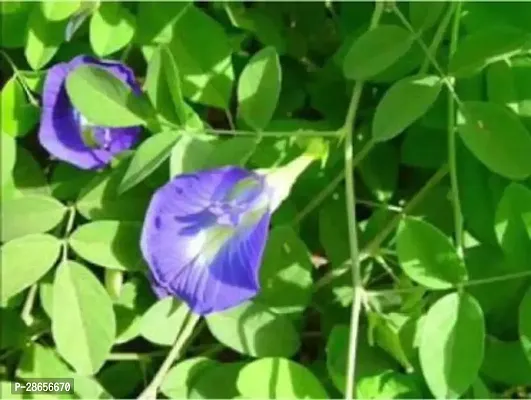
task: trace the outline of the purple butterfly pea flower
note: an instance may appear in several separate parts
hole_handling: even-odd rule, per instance
[[[232,166],[189,174],[179,175],[158,190],[152,199],[145,218],[141,240],[141,249],[149,267],[149,275],[153,289],[159,298],[172,295],[184,300],[196,314],[203,315],[228,309],[254,297],[260,289],[259,272],[268,232],[271,215],[287,196],[295,179],[313,159],[304,156],[280,169],[281,174],[271,173],[267,171],[251,171]]]
[[[87,56],[79,56],[66,63],[60,63],[54,66],[48,71],[43,90],[43,100],[40,129],[38,134],[41,145],[54,157],[83,169],[98,169],[108,164],[115,155],[132,147],[137,142],[141,127],[128,127],[112,128],[93,125],[73,106],[66,91],[65,82],[68,74],[78,67],[84,65],[96,66],[106,70],[122,81],[128,84],[134,92],[140,94],[140,88],[135,80],[132,70],[121,63],[109,60],[100,60]]]

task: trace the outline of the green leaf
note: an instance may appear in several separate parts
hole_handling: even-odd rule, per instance
[[[155,303],[143,316],[140,324],[140,332],[142,336],[151,342],[160,345],[169,346],[173,344],[181,330],[189,310],[186,303],[182,302],[171,296],[162,299]]]
[[[205,357],[193,357],[178,363],[169,370],[161,385],[160,390],[164,395],[171,399],[183,399],[190,398],[189,395],[191,389],[198,380],[204,376],[205,372],[218,365],[218,362]],[[218,387],[214,390],[219,391],[222,387]],[[221,396],[217,395],[216,398],[222,398]],[[223,384],[226,385],[228,381]]]
[[[522,236],[527,245],[531,244],[531,190],[523,185],[515,183],[511,183],[505,190],[496,210],[495,221],[495,229],[499,244],[505,250],[509,252],[517,244],[513,241],[519,240],[514,235]]]
[[[55,227],[62,219],[66,211],[66,207],[52,197],[33,195],[9,200],[3,203],[1,213],[1,233],[0,238],[4,242],[15,238],[35,233],[43,233],[48,231]]]
[[[257,142],[256,138],[250,137],[234,137],[232,138],[215,142],[211,142],[214,148],[205,160],[201,168],[202,169],[216,168],[231,165],[238,165],[243,166],[247,161],[255,150],[257,146]]]
[[[474,285],[467,288],[467,292],[479,302],[484,313],[489,333],[496,336],[503,337],[517,330],[518,307],[529,282],[527,279],[512,279],[498,280],[499,277],[528,271],[527,259],[516,261],[505,254],[498,246],[486,245],[482,244],[467,248],[465,252],[465,263],[469,272],[469,278],[471,282],[478,280],[486,283],[479,285]]]
[[[73,250],[81,257],[94,264],[107,268],[122,270],[136,270],[144,268],[143,258],[139,247],[141,228],[140,224],[133,222],[105,221],[98,221],[83,225],[75,230],[69,239],[69,243]]]
[[[163,43],[168,43],[172,38],[175,24],[185,13],[189,8],[193,6],[193,3],[188,1],[178,2],[141,2],[138,4],[137,21],[137,29],[134,41],[142,45],[147,45]]]
[[[241,74],[238,84],[238,114],[247,124],[257,131],[261,131],[268,125],[272,118],[279,100],[281,85],[281,68],[278,54],[273,47],[266,47],[251,57]]]
[[[98,375],[98,380],[114,399],[133,398],[137,392],[135,391],[144,384],[145,368],[150,365],[150,360],[145,363],[135,362],[119,362],[111,364],[102,370]]]
[[[410,48],[414,40],[413,36],[406,29],[393,25],[381,25],[364,33],[354,41],[344,58],[343,67],[344,74],[348,79],[357,80],[364,80],[372,77],[382,72],[393,64],[403,56]]]
[[[0,326],[0,349],[16,349],[24,347],[29,340],[30,332],[29,327],[25,324],[20,315],[16,310],[6,309],[0,309],[0,316],[2,323]]]
[[[30,152],[20,146],[16,146],[16,158],[15,167],[13,171],[12,176],[4,186],[12,186],[13,190],[13,197],[20,197],[26,195],[38,194],[39,195],[50,195],[50,191],[43,171],[39,164],[33,157]],[[6,200],[5,196],[2,200]]]
[[[518,114],[519,108],[519,100],[518,91],[515,85],[514,73],[513,68],[515,68],[509,60],[504,59],[491,64],[486,70],[486,82],[487,96],[489,101],[502,105],[510,108]]]
[[[300,345],[300,338],[290,320],[274,313],[259,303],[247,302],[225,311],[206,316],[206,321],[210,331],[216,339],[228,347],[240,353],[256,357],[265,357],[282,356],[289,357],[296,353]]]
[[[74,200],[78,197],[81,190],[90,182],[93,177],[93,172],[89,170],[83,170],[66,163],[59,163],[53,170],[50,180],[51,191],[53,196],[57,199],[63,201],[70,201]]]
[[[517,340],[510,342],[501,341],[491,336],[487,336],[484,359],[481,369],[481,373],[492,381],[502,383],[513,386],[527,386],[531,385],[531,365],[523,350],[522,342]]]
[[[67,366],[52,347],[45,347],[34,342],[24,353],[19,364],[17,371],[17,375],[22,379],[29,378],[46,379],[51,375],[55,378],[74,378],[73,388],[74,394],[69,395],[67,398],[82,398],[107,399],[111,398],[101,386],[96,379],[88,376],[83,376],[72,371]]]
[[[201,138],[196,138],[192,136],[183,136],[173,147],[170,158],[170,177],[203,169],[209,159],[210,155],[214,154],[215,145],[214,145],[215,141]]]
[[[263,358],[250,363],[243,367],[237,379],[237,387],[239,391],[243,396],[248,398],[291,399],[304,399],[311,398],[318,399],[329,398],[327,393],[319,380],[306,368],[302,365],[288,359],[275,357],[277,358]],[[257,377],[262,377],[258,381]]]
[[[414,381],[408,376],[396,371],[398,365],[376,346],[370,346],[365,330],[360,330],[358,339],[356,365],[355,390],[357,398],[379,398],[383,399],[396,398],[421,398],[420,392]],[[349,344],[350,331],[348,326],[335,325],[328,338],[326,346],[326,359],[327,369],[335,386],[342,394],[345,390],[346,382],[347,362],[348,358],[346,350]]]
[[[411,24],[417,31],[426,30],[434,26],[438,22],[440,17],[447,6],[447,4],[443,2],[411,2],[409,5],[409,17]]]
[[[507,180],[498,175],[494,174],[469,151],[461,141],[457,141],[456,151],[457,153],[457,174],[459,199],[465,223],[467,227],[467,231],[483,243],[488,243],[493,245],[497,244],[497,241],[494,229],[495,223],[495,216],[499,201],[507,184]]]
[[[452,293],[445,296],[437,301],[429,310],[422,326],[419,349],[420,362],[423,374],[431,391],[436,398],[456,398],[463,394],[477,378],[484,354],[485,326],[484,317],[481,308],[475,299],[467,294]]]
[[[0,45],[5,48],[19,48],[24,47],[26,40],[28,29],[28,19],[30,12],[33,8],[38,8],[38,5],[34,5],[29,2],[20,2],[10,1],[8,2],[0,2],[0,7],[6,8],[10,6],[17,8],[11,12],[4,12],[0,13]]]
[[[449,73],[457,77],[466,77],[478,72],[486,66],[497,61],[510,57],[524,50],[529,48],[531,36],[517,28],[505,25],[486,26],[480,30],[471,33],[467,36],[458,44],[457,49],[450,60]]]
[[[154,52],[150,58],[146,75],[146,80],[144,86],[149,97],[156,110],[167,120],[171,122],[178,122],[183,124],[187,121],[189,112],[183,98],[181,86],[181,78],[176,61],[166,45],[160,45]]]
[[[169,44],[169,48],[178,64],[183,81],[183,92],[191,101],[215,107],[228,109],[234,78],[231,55],[232,51],[226,34],[222,25],[195,6],[187,7],[183,15],[178,19],[173,28],[173,39]]]
[[[129,165],[129,161],[127,159],[113,170],[106,171],[94,177],[82,190],[76,203],[76,208],[85,218],[94,220],[105,219],[110,219],[126,221],[143,221],[147,207],[151,197],[151,191],[142,184],[136,186],[126,193],[119,195],[118,188]]]
[[[417,120],[426,113],[436,100],[442,87],[442,81],[438,76],[430,75],[424,76],[415,76],[402,79],[394,83],[383,96],[376,109],[372,125],[372,136],[377,141],[384,141],[392,139]]]
[[[33,70],[39,70],[51,60],[59,48],[64,39],[64,34],[66,26],[66,20],[57,22],[51,22],[46,19],[40,7],[33,7],[29,17],[27,35],[25,47],[25,56],[30,66]]]
[[[148,284],[147,280],[138,278],[132,278],[125,283],[121,289],[120,295],[114,306],[114,311],[116,316],[117,332],[115,343],[119,344],[127,342],[141,334],[141,323],[143,315],[147,311],[154,301],[154,295]]]
[[[157,169],[170,155],[175,144],[181,135],[179,131],[160,132],[149,138],[142,143],[135,152],[118,189],[120,193],[124,193],[145,179]]]
[[[523,180],[531,175],[531,160],[529,156],[531,152],[531,135],[513,112],[503,106],[485,102],[464,102],[464,115],[458,119],[458,129],[461,138],[469,150],[484,164],[492,171],[503,176],[513,180]]]
[[[51,2],[45,1],[40,4],[42,8],[42,12],[45,18],[50,21],[60,21],[66,19],[76,12],[80,6],[80,1],[76,0],[71,0],[63,2]]]
[[[467,272],[464,264],[457,254],[449,238],[432,225],[424,221],[406,217],[400,224],[397,236],[397,251],[400,264],[405,272],[411,279],[428,288],[436,290],[448,289],[467,280]]]
[[[113,53],[123,48],[130,43],[134,35],[135,29],[135,20],[133,15],[123,6],[117,2],[102,2],[92,15],[90,23],[90,33],[89,37],[92,48],[98,56],[103,57]]]
[[[36,124],[39,118],[39,109],[29,102],[23,89],[18,80],[13,76],[4,85],[0,94],[0,110],[2,117],[0,121],[1,125],[1,133],[13,136],[25,136]]]
[[[244,362],[220,363],[211,361],[208,367],[200,370],[201,374],[192,383],[190,389],[188,398],[193,399],[210,399],[214,398],[221,399],[230,399],[235,398],[240,394],[236,386],[237,380],[241,370],[247,364]]]
[[[525,295],[520,305],[519,310],[519,330],[520,340],[524,351],[531,365],[531,285]]]
[[[99,67],[86,65],[82,65],[70,72],[66,80],[66,89],[69,97],[73,104],[87,120],[96,125],[110,127],[127,127],[147,124],[149,110],[142,97],[134,93],[130,87],[109,72]]]
[[[53,305],[52,334],[59,353],[68,362],[81,374],[94,374],[100,369],[110,353],[116,331],[115,318],[110,297],[98,279],[85,266],[73,261],[67,261],[59,266],[56,273],[53,290]]]
[[[53,236],[46,234],[33,234],[21,238],[15,239],[2,245],[1,250],[1,255],[2,265],[0,279],[1,286],[0,299],[2,303],[38,281],[54,264],[59,254],[61,246],[61,242]]]
[[[377,345],[394,357],[408,372],[413,371],[413,367],[410,361],[414,359],[414,336],[416,332],[416,321],[414,317],[409,317],[405,314],[399,313],[394,313],[384,314],[372,312],[368,314],[370,325],[374,330],[373,335]]]
[[[7,182],[11,180],[12,173],[15,166],[16,156],[16,141],[12,138],[2,132],[0,135],[0,147],[1,161],[0,169],[1,177],[0,186],[3,187]]]
[[[264,253],[260,275],[261,290],[255,301],[266,304],[276,313],[286,315],[299,316],[311,302],[313,281],[312,277],[313,265],[311,261],[309,251],[293,229],[287,226],[281,226],[273,229],[270,233]]]

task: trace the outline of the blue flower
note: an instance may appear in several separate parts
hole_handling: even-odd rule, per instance
[[[149,267],[152,286],[159,298],[171,295],[184,300],[195,313],[203,315],[228,309],[254,297],[260,289],[259,272],[272,213],[287,196],[295,179],[313,159],[309,157],[303,157],[282,168],[272,171],[250,171],[237,167],[226,167],[177,176],[154,194],[146,215],[141,240],[141,249]]]
[[[88,121],[75,109],[66,92],[65,83],[68,74],[81,65],[91,65],[99,67],[111,73],[116,77],[129,85],[135,93],[140,94],[140,88],[136,82],[132,71],[126,66],[118,62],[107,60],[97,60],[88,56],[78,56],[69,62],[56,64],[48,72],[43,91],[43,102],[40,127],[38,136],[41,144],[50,154],[61,160],[83,169],[96,169],[107,165],[115,155],[130,148],[137,142],[141,129],[137,127],[112,128],[95,126]]]

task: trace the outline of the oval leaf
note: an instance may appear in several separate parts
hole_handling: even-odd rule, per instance
[[[238,352],[256,357],[279,356],[289,357],[296,353],[300,345],[300,340],[298,334],[288,318],[275,314],[259,303],[247,302],[239,306],[220,313],[211,314],[206,317],[207,324],[211,332],[220,342]]]
[[[33,234],[7,242],[1,248],[1,253],[0,286],[1,284],[0,299],[2,304],[8,299],[35,283],[53,266],[59,255],[61,246],[61,242],[53,236],[46,234]]]
[[[135,29],[135,22],[134,17],[127,9],[117,2],[103,2],[92,15],[90,23],[90,33],[89,37],[91,45],[94,51],[98,56],[103,57],[113,53],[125,47],[133,38]]]
[[[313,266],[308,249],[293,229],[287,226],[282,226],[273,229],[270,233],[264,253],[260,275],[261,290],[256,300],[269,306],[275,313],[293,316],[299,316],[309,304],[312,296],[313,281],[312,276]]]
[[[87,120],[96,125],[110,127],[125,127],[145,125],[147,116],[147,107],[142,98],[135,94],[129,86],[102,68],[87,65],[83,65],[73,70],[66,79],[66,89],[69,97],[73,104]]]
[[[72,365],[77,372],[89,375],[95,374],[102,366],[110,352],[115,337],[116,323],[111,299],[98,279],[86,267],[76,262],[68,261],[58,266],[53,286],[53,304],[52,335],[58,351],[63,358]]]
[[[50,21],[58,21],[63,20],[67,18],[75,12],[80,6],[80,1],[76,0],[69,0],[67,1],[60,1],[56,2],[52,1],[48,2],[48,1],[41,3],[42,12],[46,19]]]
[[[76,229],[69,239],[69,243],[73,250],[81,257],[94,264],[107,268],[122,270],[137,270],[143,268],[144,265],[139,246],[141,226],[137,223],[131,222],[105,221],[99,221],[83,225]]]
[[[7,241],[19,237],[34,233],[43,233],[52,229],[61,221],[66,211],[66,207],[63,204],[51,197],[40,195],[31,195],[6,201],[2,204],[1,233],[1,241]]]
[[[258,131],[262,130],[268,125],[272,118],[279,99],[281,86],[281,70],[279,57],[274,47],[266,47],[253,56],[245,67],[240,77],[238,84],[238,113],[249,126]]]
[[[27,25],[26,32],[27,30],[26,42],[24,51],[26,59],[33,70],[39,70],[49,62],[54,56],[63,41],[66,24],[66,20],[55,22],[48,21],[44,15],[40,7],[37,6],[32,8]],[[26,21],[23,21],[25,26]]]
[[[439,77],[431,75],[425,76],[417,76],[405,78],[397,82],[386,92],[376,108],[372,126],[372,136],[377,141],[384,141],[392,139],[412,124],[427,112],[436,100],[440,92],[442,85],[442,81]]]
[[[479,370],[483,360],[484,351],[485,325],[484,316],[480,306],[474,298],[467,294],[452,293],[438,300],[429,310],[424,320],[420,338],[419,353],[422,372],[431,391],[436,398],[457,398],[466,391],[478,376]]]
[[[405,29],[394,25],[382,25],[364,33],[352,44],[345,57],[343,65],[344,75],[349,79],[354,79],[363,80],[376,75],[384,71],[405,54],[410,48],[414,39],[412,35]]]
[[[13,76],[4,85],[0,94],[0,104],[1,120],[0,118],[1,133],[13,136],[24,136],[34,127],[39,119],[39,109],[28,101],[27,96],[17,78]]]
[[[120,184],[119,191],[121,194],[133,187],[146,178],[160,166],[170,155],[173,147],[181,135],[179,131],[172,131],[168,132],[162,132],[155,135],[144,141],[135,152],[126,172]]]
[[[162,299],[155,303],[144,315],[140,323],[140,332],[142,336],[153,343],[169,346],[173,344],[181,330],[189,310],[185,303],[180,301],[173,297],[169,296]]]
[[[397,251],[400,264],[405,272],[411,279],[428,288],[436,290],[442,290],[451,288],[467,280],[467,272],[464,264],[457,254],[450,240],[440,231],[429,223],[411,218],[406,218],[400,224],[397,236]]]
[[[167,120],[183,124],[188,120],[189,111],[183,97],[181,85],[181,79],[177,65],[173,55],[165,45],[160,45],[153,53],[149,61],[144,86],[149,98],[157,111]]]
[[[503,106],[485,102],[464,102],[464,115],[458,121],[458,130],[464,143],[475,156],[492,171],[507,178],[515,180],[523,180],[531,175],[531,135],[516,115],[511,111]]]
[[[208,370],[216,366],[220,365],[217,361],[204,357],[193,357],[178,363],[169,370],[160,388],[161,392],[169,398],[174,399],[183,399],[190,398],[189,396],[190,390],[196,382],[204,376],[204,373]],[[219,391],[219,387],[214,390]],[[222,398],[219,395],[215,397]]]
[[[187,7],[176,12],[176,21],[170,34],[171,40],[169,48],[174,57],[178,61],[182,79],[182,87],[184,95],[192,101],[211,106],[228,109],[230,101],[234,76],[232,61],[232,51],[229,40],[222,25],[197,7]],[[168,17],[162,17],[163,20],[168,21]],[[190,32],[195,32],[191,36]]]
[[[93,178],[81,191],[76,203],[76,208],[85,218],[94,220],[103,219],[113,219],[127,221],[142,221],[153,191],[141,184],[136,186],[125,194],[119,195],[118,188],[129,165],[129,160],[125,160],[120,165],[111,170],[105,171]]]
[[[282,358],[263,358],[248,364],[240,370],[237,380],[237,388],[242,395],[247,398],[292,399],[322,399],[329,398],[327,393],[320,381],[306,368],[302,365],[288,359]],[[255,378],[259,376],[259,381]]]
[[[514,251],[518,251],[518,247],[527,249],[531,240],[531,190],[521,184],[515,183],[511,183],[505,190],[498,204],[495,216],[495,230],[498,242],[507,255],[513,255]]]

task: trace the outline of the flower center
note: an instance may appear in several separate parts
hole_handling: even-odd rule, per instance
[[[216,218],[216,222],[218,225],[229,226],[233,227],[239,225],[241,221],[243,216],[248,208],[247,204],[238,203],[235,201],[226,202],[222,201],[220,202],[215,202],[210,205],[208,209]]]

